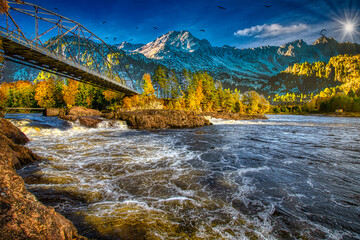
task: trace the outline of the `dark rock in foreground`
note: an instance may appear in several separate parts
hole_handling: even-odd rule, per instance
[[[203,117],[198,115],[193,112],[172,110],[140,110],[138,111],[124,111],[113,113],[103,114],[103,117],[110,119],[114,119],[126,121],[128,126],[135,129],[154,129],[177,128],[192,128],[199,127],[207,125],[211,125],[211,123]]]
[[[18,144],[25,144],[30,141],[29,140],[26,135],[22,132],[10,122],[8,120],[1,118],[0,119],[0,134],[4,135],[5,136],[15,143]]]
[[[77,230],[71,222],[57,212],[51,207],[47,207],[37,200],[35,196],[26,190],[23,179],[16,173],[15,168],[34,161],[40,160],[40,158],[30,150],[23,146],[17,144],[29,141],[25,135],[8,121],[4,119],[0,118],[0,239],[49,239],[60,240],[87,239],[77,234]]]

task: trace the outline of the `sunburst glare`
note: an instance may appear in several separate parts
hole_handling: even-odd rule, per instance
[[[343,17],[339,17],[334,19],[339,23],[339,28],[335,31],[342,32],[342,36],[341,41],[348,40],[352,40],[350,41],[354,42],[354,40],[359,38],[360,34],[359,30],[358,32],[360,18],[359,17],[359,12],[355,12],[345,11]]]

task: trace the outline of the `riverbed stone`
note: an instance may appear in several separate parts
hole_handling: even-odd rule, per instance
[[[95,116],[87,116],[83,117],[79,117],[78,120],[79,118],[79,123],[84,126],[91,128],[96,128],[98,124],[104,120],[99,117]]]
[[[60,118],[64,120],[69,121],[75,122],[79,117],[74,115],[62,115],[64,116],[59,116]]]

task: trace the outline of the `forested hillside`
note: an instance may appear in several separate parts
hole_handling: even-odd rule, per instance
[[[303,107],[310,111],[318,110],[319,111],[332,112],[339,110],[350,112],[360,112],[360,55],[339,55],[330,59],[328,63],[322,62],[295,64],[289,67],[283,72],[272,78],[272,93],[274,93],[276,86],[280,86],[279,91],[284,94],[275,94],[271,101],[275,104],[295,104],[304,103]]]
[[[293,93],[297,95],[303,94],[308,95],[312,93],[316,95],[326,88],[330,88],[342,85],[341,89],[347,92],[351,89],[358,89],[360,82],[360,55],[339,55],[330,59],[328,63],[322,62],[315,62],[311,64],[307,62],[300,64],[297,63],[289,67],[284,71],[275,76],[270,79],[268,84],[264,84],[262,91],[267,94],[273,96],[277,94],[280,95],[284,95],[287,93]]]

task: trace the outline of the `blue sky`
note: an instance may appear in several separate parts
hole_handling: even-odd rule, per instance
[[[345,0],[341,1],[329,0],[245,0],[141,0],[61,0],[26,0],[29,2],[37,4],[79,22],[105,40],[110,44],[118,43],[131,40],[132,43],[148,43],[161,35],[173,30],[188,30],[196,37],[201,39],[205,38],[214,46],[228,45],[240,48],[256,47],[266,45],[280,45],[300,38],[310,44],[320,37],[319,33],[322,29],[326,29],[326,36],[333,37],[339,41],[348,41],[360,43],[360,0]],[[347,20],[354,29],[345,33],[344,28]],[[218,6],[226,8],[222,11]],[[272,5],[267,8],[263,5]],[[201,28],[206,32],[200,32]]]

